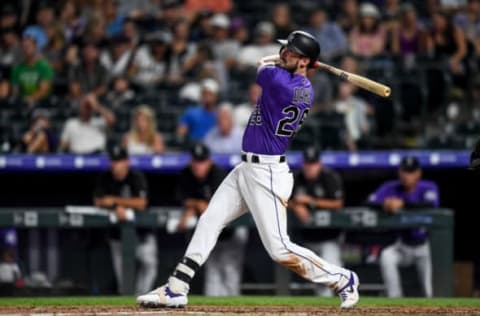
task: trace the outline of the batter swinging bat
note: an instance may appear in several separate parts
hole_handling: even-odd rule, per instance
[[[315,65],[317,68],[321,68],[357,86],[367,90],[378,95],[382,97],[386,97],[390,96],[391,92],[391,88],[387,86],[362,76],[344,71],[340,69],[324,63],[317,61]],[[272,56],[267,56],[262,59],[263,62],[279,62],[279,55],[270,55]]]

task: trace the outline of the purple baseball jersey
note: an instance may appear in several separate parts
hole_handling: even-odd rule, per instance
[[[385,183],[372,194],[369,197],[369,203],[382,204],[386,198],[395,197],[402,199],[407,204],[415,204],[422,203],[430,204],[434,207],[439,207],[439,199],[438,188],[436,184],[430,181],[420,180],[412,192],[405,192],[402,185],[399,180],[393,180]]]
[[[282,68],[277,66],[265,66],[259,70],[256,81],[262,88],[262,93],[257,102],[256,108],[252,114],[243,136],[243,142],[242,147],[243,151],[267,155],[283,155],[286,151],[293,137],[305,119],[311,107],[314,95],[311,83],[304,75],[293,74]]]
[[[439,193],[437,185],[430,181],[420,180],[412,192],[405,192],[402,185],[398,179],[393,181],[389,181],[384,184],[369,196],[369,202],[373,204],[383,204],[384,200],[388,198],[394,197],[402,199],[404,202],[406,207],[417,204],[424,205],[430,205],[433,207],[439,207]],[[403,230],[400,233],[401,240],[407,244],[414,245],[422,244],[426,241],[428,234],[425,228],[417,228],[413,229]]]

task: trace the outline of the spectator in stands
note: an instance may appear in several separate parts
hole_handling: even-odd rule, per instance
[[[202,140],[209,131],[215,126],[216,118],[216,110],[219,88],[219,84],[214,80],[209,78],[203,80],[201,84],[201,105],[196,105],[198,106],[188,108],[180,118],[179,125],[177,129],[177,136],[181,142],[194,142]]]
[[[54,24],[56,21],[55,9],[53,5],[47,1],[40,1],[37,7],[36,16],[36,21],[37,25],[41,27],[45,33],[48,26]]]
[[[391,36],[391,47],[392,53],[404,56],[411,55],[415,55],[422,52],[426,52],[427,44],[427,35],[418,22],[416,10],[414,6],[408,3],[401,5],[399,22],[393,25]]]
[[[297,29],[297,27],[292,20],[290,13],[290,6],[286,3],[279,3],[274,6],[272,16],[272,20],[275,30],[275,35],[279,38],[287,38],[289,34],[293,31]]]
[[[88,21],[86,25],[85,31],[82,38],[86,38],[96,43],[105,45],[108,41],[106,30],[106,25],[105,18],[98,14],[91,17]]]
[[[480,56],[480,2],[477,0],[469,0],[466,5],[465,9],[457,13],[453,18],[453,23],[463,31],[468,42],[472,44],[477,56]]]
[[[54,71],[57,75],[64,69],[64,50],[66,43],[64,33],[59,24],[55,23],[50,24],[45,26],[44,29],[47,36],[47,43],[43,51],[44,56],[52,67]]]
[[[66,121],[61,137],[60,149],[66,151],[77,154],[87,154],[96,153],[104,151],[106,143],[106,135],[107,129],[115,124],[115,115],[109,110],[100,104],[97,99],[93,94],[89,94],[80,101],[79,117],[71,118]],[[97,112],[100,116],[96,116]]]
[[[101,96],[106,93],[109,76],[107,68],[101,64],[99,57],[100,52],[97,44],[90,40],[85,40],[82,45],[80,57],[76,56],[76,49],[72,48],[67,55],[67,63],[70,65],[67,74],[70,92],[73,95],[93,93],[97,96]]]
[[[14,6],[10,4],[5,4],[1,6],[0,17],[0,29],[18,29],[20,25],[19,16],[17,13],[18,12],[15,6]]]
[[[168,84],[174,86],[178,86],[184,84],[186,79],[184,74],[185,72],[185,64],[195,53],[196,49],[196,45],[189,42],[190,31],[188,21],[184,19],[181,19],[174,24],[173,29],[173,38],[170,47],[169,61]]]
[[[160,153],[164,152],[165,148],[162,136],[157,131],[156,126],[155,113],[148,105],[141,105],[135,109],[133,113],[131,127],[130,131],[123,137],[123,145],[127,150],[129,154],[147,154]]]
[[[18,285],[17,282],[21,280],[22,275],[19,267],[17,254],[18,250],[18,239],[16,230],[13,228],[2,228],[0,231],[0,284],[13,284]]]
[[[184,211],[179,223],[177,230],[182,231],[193,228],[195,222],[195,218],[201,216],[206,209],[213,194],[226,175],[225,171],[210,160],[210,153],[207,147],[201,144],[196,144],[191,149],[191,153],[192,159],[190,164],[181,171],[178,184],[178,198],[184,209]],[[241,275],[243,264],[243,257],[244,249],[247,237],[246,233],[243,229],[226,228],[219,237],[219,242],[210,255],[205,267],[205,294],[208,296],[232,296],[240,294]]]
[[[336,23],[330,22],[326,9],[322,7],[318,7],[310,14],[308,27],[306,27],[306,31],[313,35],[319,43],[322,43],[321,54],[322,59],[329,60],[344,53],[348,48],[347,37],[340,27]]]
[[[235,63],[238,52],[240,48],[239,43],[234,40],[230,38],[230,20],[227,15],[223,14],[216,14],[211,18],[210,22],[212,29],[212,37],[209,43],[213,51],[216,60],[222,61],[227,69],[231,68]]]
[[[254,31],[254,43],[241,48],[241,49],[238,55],[238,62],[241,67],[255,67],[258,60],[263,57],[269,55],[277,54],[279,52],[280,46],[273,42],[275,35],[275,30],[273,25],[271,22],[263,21],[257,24]]]
[[[23,135],[22,140],[22,151],[28,153],[49,153],[56,152],[56,148],[58,143],[58,139],[56,134],[54,133],[50,124],[50,115],[48,111],[44,109],[38,109],[33,112],[32,118],[32,122],[28,131]]]
[[[402,9],[399,0],[385,0],[383,6],[381,9],[382,13],[382,20],[386,30],[388,32],[397,25],[398,25],[398,20],[401,14]],[[406,5],[410,5],[410,3],[405,3]]]
[[[246,45],[249,40],[250,36],[249,30],[243,18],[238,16],[232,19],[231,24],[231,29],[232,39],[233,39],[241,46],[242,46]]]
[[[290,204],[291,209],[302,224],[312,223],[316,212],[320,210],[335,212],[339,211],[344,205],[344,194],[342,180],[337,172],[324,166],[320,160],[320,153],[315,147],[309,147],[303,153],[303,163],[301,171],[295,174],[294,188]],[[323,229],[319,230],[301,229],[299,232],[305,242],[309,244],[309,248],[326,260],[342,267],[340,245],[340,238],[341,232],[337,229]],[[326,296],[333,296],[332,291],[324,286],[317,286],[316,291],[317,295]]]
[[[191,57],[187,59],[184,65],[184,69],[185,75],[190,83],[194,81],[198,81],[204,78],[215,78],[218,82],[222,82],[226,85],[226,73],[225,65],[223,61],[215,60],[213,52],[210,45],[204,44],[199,44],[195,53]]]
[[[184,15],[183,6],[182,2],[179,0],[163,0],[161,4],[162,8],[159,24],[167,29],[171,29],[176,22]]]
[[[343,0],[341,6],[341,11],[337,18],[337,24],[341,27],[345,34],[349,34],[352,30],[358,23],[359,15],[359,11],[358,4],[357,0]]]
[[[13,28],[8,28],[4,29],[0,29],[0,100],[4,100],[11,96],[11,72],[13,65],[20,63],[21,49],[21,42],[17,34]]]
[[[138,29],[136,22],[132,19],[128,18],[125,20],[123,24],[122,33],[121,33],[128,41],[128,48],[133,51],[137,48],[140,43],[141,38]]]
[[[109,48],[100,54],[100,61],[104,67],[108,70],[110,77],[121,76],[125,75],[130,64],[132,60],[132,56],[133,52],[129,47],[129,39],[124,36],[120,34],[110,39]]]
[[[433,24],[430,33],[431,40],[428,41],[428,51],[434,54],[439,59],[445,58],[448,59],[448,67],[453,76],[454,82],[457,86],[465,88],[467,84],[466,80],[467,68],[466,60],[467,54],[467,44],[464,32],[458,27],[453,24],[449,15],[442,11],[436,11],[432,17]]]
[[[393,244],[385,248],[380,255],[380,266],[388,297],[402,297],[402,290],[399,270],[399,266],[411,265],[415,264],[419,275],[420,283],[425,295],[430,298],[433,294],[432,289],[432,266],[430,248],[428,240],[428,234],[425,228],[416,228],[402,231],[399,235],[398,240]],[[420,163],[416,157],[405,157],[400,161],[399,174],[399,180],[389,181],[384,184],[368,197],[369,205],[381,207],[386,212],[395,214],[403,210],[423,208],[437,208],[439,205],[439,193],[437,185],[431,181],[421,180],[422,174]]]
[[[86,19],[80,16],[80,12],[79,3],[77,6],[76,1],[72,0],[67,0],[63,5],[60,11],[59,16],[59,22],[64,33],[67,42],[69,43],[76,39],[80,37],[84,31],[86,26]]]
[[[38,101],[45,98],[50,94],[51,84],[54,74],[52,68],[45,59],[41,56],[40,51],[46,46],[47,38],[43,30],[36,26],[31,26],[26,28],[23,33],[22,48],[23,61],[13,68],[11,81],[14,88],[14,93],[22,97],[31,109]]]
[[[252,113],[255,109],[257,105],[257,101],[260,96],[262,91],[260,86],[255,83],[251,83],[249,87],[248,94],[248,98],[247,102],[240,104],[236,106],[233,113],[234,123],[237,126],[242,130],[244,130],[248,124]]]
[[[203,10],[207,10],[211,12],[218,13],[228,14],[232,10],[233,6],[232,0],[218,0],[214,1],[206,0],[186,0],[184,5],[184,9],[187,14],[193,14]]]
[[[360,17],[359,21],[349,34],[350,46],[351,51],[356,55],[362,57],[373,57],[383,53],[384,52],[386,37],[386,32],[380,20],[380,13],[378,9],[374,4],[366,2],[361,4],[359,13]]]
[[[170,33],[165,31],[159,31],[147,35],[145,39],[146,44],[139,48],[130,66],[129,73],[134,83],[144,88],[152,88],[157,87],[165,82],[166,77],[168,70],[168,61],[169,47],[172,37]]]
[[[107,104],[109,104],[110,108],[114,110],[118,110],[124,107],[125,103],[127,103],[135,98],[135,92],[130,87],[130,83],[128,79],[124,77],[117,77],[112,80],[112,86],[110,90],[106,96]]]
[[[205,137],[204,144],[214,153],[239,153],[242,148],[242,142],[243,130],[233,124],[233,106],[229,103],[224,103],[219,106],[217,113],[217,125],[209,131]]]
[[[101,15],[105,18],[106,24],[106,32],[109,37],[115,37],[120,35],[122,31],[123,25],[127,16],[117,13],[117,8],[115,0],[104,0],[100,2],[102,3],[101,10]]]
[[[212,33],[212,27],[210,21],[213,14],[210,10],[203,10],[198,12],[190,25],[191,27],[190,41],[192,42],[199,43],[204,41],[211,37]]]
[[[99,176],[96,185],[94,193],[94,206],[109,209],[115,212],[117,219],[121,222],[131,220],[132,211],[143,212],[147,211],[148,199],[148,185],[144,174],[139,171],[130,169],[129,159],[126,150],[118,146],[109,149],[110,165],[110,169]],[[137,237],[138,243],[135,252],[135,256],[140,264],[136,278],[135,293],[142,293],[148,290],[152,287],[156,277],[158,261],[157,254],[157,242],[154,234],[151,230],[145,229],[137,229]],[[122,245],[120,239],[120,231],[117,229],[110,232],[110,246],[113,262],[114,270],[119,290],[123,288],[122,251]]]
[[[355,151],[359,148],[365,147],[367,138],[370,130],[369,114],[372,111],[364,100],[354,95],[355,88],[350,82],[341,82],[338,87],[338,93],[336,101],[334,102],[334,106],[337,112],[343,114],[348,134],[348,138],[347,145],[350,151]]]
[[[20,39],[15,29],[11,28],[0,29],[1,36],[0,43],[0,67],[5,68],[9,70],[16,64],[20,62],[21,52],[22,47]]]

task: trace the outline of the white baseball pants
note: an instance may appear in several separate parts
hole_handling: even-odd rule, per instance
[[[432,297],[433,293],[432,284],[432,267],[430,247],[428,242],[418,246],[410,246],[403,244],[400,240],[395,243],[385,248],[380,255],[380,266],[382,275],[386,288],[388,297],[402,297],[403,295],[399,269],[400,266],[407,266],[415,264],[422,288],[426,297]]]
[[[139,242],[136,249],[136,258],[139,262],[139,267],[137,271],[135,289],[135,293],[140,294],[145,293],[151,289],[155,281],[157,274],[158,259],[157,256],[157,244],[155,235],[151,233],[146,235],[144,240]],[[119,289],[121,289],[123,282],[122,259],[122,245],[120,240],[110,239],[109,243],[110,247],[115,275]]]
[[[191,258],[201,265],[206,261],[215,244],[222,229],[232,221],[248,211],[251,213],[263,244],[272,259],[312,282],[325,284],[331,288],[336,288],[348,281],[350,274],[348,270],[332,264],[320,258],[311,251],[291,242],[287,233],[287,219],[286,208],[293,186],[293,176],[289,169],[287,163],[279,163],[279,156],[260,156],[260,163],[242,162],[226,177],[213,196],[206,211],[199,219],[194,234],[184,256]],[[252,154],[246,154],[250,162]]]
[[[333,240],[329,240],[318,242],[309,242],[305,245],[317,254],[332,264],[339,266],[342,266],[341,251],[340,242],[337,238]],[[328,297],[332,297],[334,293],[327,287],[323,285],[319,284],[315,289],[315,293],[317,296]]]

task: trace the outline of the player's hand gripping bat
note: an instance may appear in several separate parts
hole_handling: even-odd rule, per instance
[[[386,97],[390,96],[391,92],[391,88],[387,86],[362,76],[348,72],[344,71],[340,69],[324,63],[317,61],[315,64],[314,68],[319,69],[323,69],[361,88],[365,89],[382,97]],[[272,55],[262,58],[262,62],[267,63],[271,62],[276,63],[279,61],[279,55]]]

